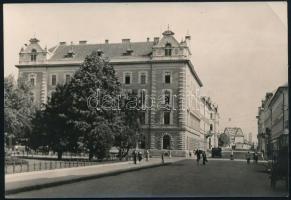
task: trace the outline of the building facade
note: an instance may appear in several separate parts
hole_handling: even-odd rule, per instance
[[[258,142],[258,148],[257,146],[258,151],[262,152],[265,156],[265,157],[269,156],[266,154],[268,154],[270,147],[268,143],[269,137],[270,139],[271,129],[271,111],[268,105],[269,105],[271,99],[273,95],[273,93],[267,93],[265,96],[264,101],[263,99],[261,105],[258,109],[257,121],[258,127],[258,132],[257,136]]]
[[[202,141],[203,141],[200,148],[202,149],[206,149],[211,150],[209,149],[218,147],[219,124],[219,117],[218,106],[216,105],[212,102],[210,97],[203,97],[205,96],[201,97],[200,108],[201,120],[202,118],[200,125],[201,131],[205,136]]]
[[[146,103],[150,102],[151,108],[143,110],[144,116],[142,123],[142,132],[140,135],[140,147],[151,149],[153,153],[162,150],[172,150],[172,155],[184,156],[189,152],[199,147],[206,133],[201,131],[201,114],[199,109],[200,97],[197,92],[202,87],[202,83],[196,72],[191,60],[190,42],[191,38],[188,34],[180,43],[175,39],[174,34],[171,30],[165,30],[161,38],[155,37],[151,42],[149,38],[143,42],[131,42],[130,39],[122,39],[122,43],[111,43],[107,40],[101,44],[87,44],[87,41],[81,41],[77,44],[71,43],[61,42],[57,45],[49,49],[43,48],[39,45],[39,40],[35,38],[31,39],[29,44],[22,48],[19,54],[19,64],[15,66],[19,69],[19,75],[28,79],[32,85],[35,103],[40,106],[47,103],[47,99],[51,96],[57,84],[63,84],[71,79],[74,73],[82,64],[86,56],[93,51],[97,51],[100,56],[105,56],[109,58],[111,63],[114,67],[116,75],[121,83],[124,93],[134,91],[141,95],[147,95]],[[218,127],[218,117],[214,123],[213,127]],[[157,104],[166,105],[169,109],[164,109]]]
[[[274,93],[267,93],[261,105],[258,110],[257,120],[258,126],[258,132],[257,136],[258,140],[258,150],[265,153],[267,157],[271,158],[274,151],[278,151],[280,147],[288,145],[289,128],[288,95],[288,84],[278,87]]]

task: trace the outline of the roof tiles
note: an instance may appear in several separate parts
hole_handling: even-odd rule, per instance
[[[101,50],[104,52],[105,56],[107,56],[111,58],[124,56],[124,53],[129,49],[133,50],[132,55],[132,56],[141,57],[149,56],[152,52],[153,42],[137,42],[131,43],[133,42],[129,43],[120,43],[98,44],[80,44],[64,45],[60,45],[56,48],[54,53],[50,59],[49,60],[49,61],[53,61],[72,60],[77,61],[77,60],[81,61],[85,59],[86,56],[90,54],[94,51]],[[66,56],[71,50],[74,52],[74,56],[70,58],[66,58]],[[54,50],[53,48],[49,50]]]

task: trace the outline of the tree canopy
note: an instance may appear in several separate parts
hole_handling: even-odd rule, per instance
[[[63,151],[88,151],[90,160],[94,156],[101,160],[108,156],[110,148],[114,145],[120,149],[120,157],[122,158],[135,143],[135,137],[137,129],[137,110],[128,110],[125,108],[126,104],[119,105],[121,98],[121,85],[118,81],[113,66],[109,64],[109,60],[100,55],[95,51],[86,57],[80,69],[76,71],[70,82],[63,85],[58,85],[53,93],[51,98],[43,111],[38,112],[34,120],[34,132],[30,141],[34,144],[34,149],[39,145],[48,146],[53,150],[58,152],[60,159]],[[38,140],[42,141],[36,144]]]
[[[31,130],[32,124],[31,126],[31,121],[35,113],[36,108],[33,102],[33,96],[30,85],[23,77],[19,77],[18,82],[15,81],[13,76],[9,76],[4,78],[4,130],[5,134],[6,142],[8,141],[8,137],[14,137],[14,143],[23,143],[22,139],[26,137],[26,136]]]

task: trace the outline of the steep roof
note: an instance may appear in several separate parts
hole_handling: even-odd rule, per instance
[[[241,128],[237,127],[226,127],[224,131],[224,133],[229,135],[236,136],[244,136]]]
[[[90,54],[92,51],[96,51],[100,50],[103,51],[104,55],[109,57],[111,58],[118,57],[122,57],[126,52],[128,49],[133,50],[132,55],[132,56],[141,57],[149,56],[152,52],[153,42],[131,42],[129,43],[113,43],[105,44],[107,43],[101,44],[78,44],[60,45],[55,49],[49,49],[51,50],[55,50],[53,55],[52,56],[49,60],[50,61],[56,61],[67,60],[80,61],[84,60],[86,56]],[[75,55],[73,57],[67,58],[64,56],[70,52],[71,50],[74,54]]]

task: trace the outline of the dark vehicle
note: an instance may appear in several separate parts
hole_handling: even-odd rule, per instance
[[[223,157],[222,156],[221,150],[222,152],[221,148],[212,148],[212,158],[218,157],[219,158]]]

